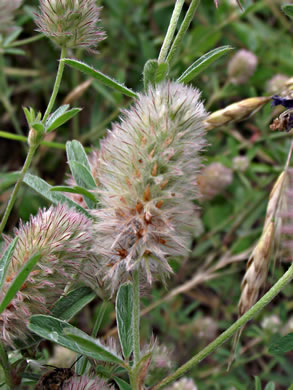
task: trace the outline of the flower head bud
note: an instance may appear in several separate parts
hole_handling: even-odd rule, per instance
[[[203,105],[200,101],[198,90],[175,82],[161,84],[154,88],[150,88],[146,94],[141,94],[133,107],[125,112],[120,124],[116,123],[106,139],[101,144],[98,179],[99,185],[100,209],[96,211],[97,222],[95,226],[96,234],[96,252],[100,254],[105,266],[105,278],[111,281],[114,288],[129,277],[129,271],[140,268],[150,284],[155,273],[163,279],[173,271],[168,263],[168,257],[187,254],[192,229],[196,223],[193,200],[197,198],[197,178],[200,167],[200,152],[205,145],[204,132],[204,121],[207,115]]]
[[[241,49],[232,57],[228,65],[228,76],[231,82],[237,85],[245,84],[253,74],[257,66],[258,60],[256,56],[251,52],[244,49]]]
[[[149,366],[147,378],[147,385],[152,386],[161,380],[171,372],[175,365],[172,356],[172,351],[165,345],[160,345],[154,344],[152,351],[152,358]]]
[[[249,159],[245,156],[237,156],[233,158],[232,163],[233,169],[236,171],[245,172],[249,165]]]
[[[179,380],[175,382],[172,386],[169,387],[165,390],[196,390],[198,389],[194,382],[191,378],[184,377]]]
[[[111,386],[107,385],[105,381],[101,379],[97,378],[91,378],[84,375],[80,376],[74,376],[63,383],[61,390],[113,390],[115,389]]]
[[[221,193],[232,183],[233,177],[233,171],[229,168],[225,167],[222,163],[214,162],[207,166],[203,169],[201,174],[198,178],[198,183],[200,192],[202,196],[203,200],[209,200],[213,198]]]
[[[13,19],[15,11],[19,8],[22,2],[22,0],[1,0],[0,5],[0,33],[5,33],[11,31],[14,27],[14,23]]]
[[[105,38],[105,34],[101,29],[97,27],[97,23],[99,22],[100,8],[96,6],[96,0],[40,0],[40,13],[36,15],[35,22],[39,28],[38,30],[42,32],[60,47],[71,48],[87,48],[93,51],[98,43]]]
[[[0,324],[2,329],[1,338],[7,345],[12,345],[15,338],[25,339],[28,332],[26,326],[31,315],[47,313],[63,292],[67,284],[77,272],[81,273],[80,266],[82,261],[88,256],[91,239],[88,233],[91,221],[77,212],[62,205],[52,206],[47,210],[41,210],[36,216],[32,216],[27,224],[20,223],[20,228],[15,229],[15,235],[19,238],[7,272],[6,277],[0,296],[1,300],[15,277],[28,259],[37,251],[41,253],[41,258],[13,300],[0,316]],[[5,236],[6,246],[11,242],[12,238]]]
[[[272,95],[279,94],[286,91],[283,90],[286,90],[286,83],[288,82],[289,78],[288,76],[281,74],[277,74],[267,82],[266,86],[266,90],[268,94]]]

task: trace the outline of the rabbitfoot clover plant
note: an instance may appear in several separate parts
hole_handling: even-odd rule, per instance
[[[6,389],[115,390],[203,389],[199,381],[209,376],[210,369],[200,374],[189,371],[234,335],[234,347],[246,323],[257,315],[293,279],[293,264],[262,298],[258,299],[268,276],[271,257],[281,245],[282,237],[292,234],[289,219],[291,215],[289,198],[292,194],[289,168],[292,146],[286,164],[281,173],[270,195],[262,234],[249,257],[241,288],[238,319],[230,325],[233,312],[229,311],[229,320],[216,324],[209,312],[192,317],[197,304],[178,317],[178,321],[187,316],[191,324],[180,324],[179,334],[194,331],[205,317],[212,324],[213,334],[205,335],[210,327],[201,328],[201,342],[212,339],[221,327],[224,331],[205,347],[196,341],[198,352],[185,363],[176,362],[177,349],[158,342],[161,330],[172,337],[175,313],[170,313],[166,327],[164,316],[158,312],[158,326],[154,329],[140,317],[182,292],[209,305],[213,299],[203,293],[190,294],[190,290],[201,282],[216,279],[221,268],[244,257],[231,245],[238,225],[250,212],[238,215],[231,232],[226,231],[220,252],[223,257],[215,264],[215,248],[219,243],[219,224],[195,242],[211,219],[217,220],[233,195],[229,189],[237,179],[249,186],[245,173],[250,169],[250,157],[239,154],[242,147],[259,140],[254,134],[248,143],[235,129],[232,136],[244,143],[238,149],[232,141],[220,161],[210,161],[206,154],[211,143],[207,131],[247,118],[271,100],[271,96],[248,97],[241,101],[226,103],[228,88],[235,94],[258,73],[259,59],[251,50],[241,49],[232,57],[225,73],[227,80],[222,89],[219,80],[213,81],[218,89],[208,100],[207,107],[220,102],[218,111],[208,114],[204,98],[208,93],[188,84],[212,63],[231,50],[231,46],[222,46],[204,53],[205,45],[199,47],[202,56],[182,72],[179,54],[200,1],[177,0],[157,59],[148,59],[143,68],[143,87],[135,91],[77,58],[93,56],[87,61],[104,67],[96,46],[106,38],[99,15],[110,7],[117,14],[122,11],[120,2],[110,6],[106,0],[103,11],[95,0],[40,0],[39,10],[34,14],[38,35],[17,41],[22,29],[13,21],[22,1],[1,1],[0,11],[1,103],[16,132],[18,140],[23,140],[24,131],[13,110],[6,76],[10,71],[5,62],[8,55],[24,54],[15,46],[27,45],[46,36],[61,52],[55,82],[44,112],[32,107],[24,107],[28,148],[23,168],[13,176],[15,185],[4,211],[0,227],[2,242],[0,253],[0,342],[1,386]],[[63,144],[55,142],[55,137],[63,131],[70,139],[69,122],[73,118],[73,134],[77,134],[79,107],[70,108],[69,103],[78,100],[90,85],[120,107],[100,127],[109,129],[96,147],[84,148],[80,139],[67,142],[65,146],[70,173],[63,183],[55,186],[27,171],[41,161],[43,148],[52,146],[63,149]],[[9,232],[8,219],[12,224],[14,204],[22,194],[25,198],[24,183],[44,198],[48,204]],[[207,258],[192,267],[194,274],[189,280],[160,299],[156,288],[162,281],[165,287],[173,275],[180,281],[179,267],[184,268],[191,253],[203,253],[203,246],[212,252]],[[290,81],[285,75],[274,90],[278,93],[272,101],[290,104]],[[65,73],[73,80],[73,90],[66,98],[64,104],[54,109]],[[58,357],[54,355],[54,362],[70,361],[67,367],[45,367],[54,342]],[[241,17],[242,2],[235,0],[234,8],[226,2],[226,7],[233,9],[232,19]],[[225,200],[220,208],[209,208],[210,203],[222,195]],[[271,154],[252,151],[262,161],[271,162]],[[155,303],[141,310],[149,296],[158,297]],[[270,348],[286,350],[282,338]],[[225,1],[211,1],[209,6],[221,8]],[[216,143],[224,143],[225,132],[219,132]],[[116,328],[108,329],[111,322],[114,306]],[[86,83],[77,85],[82,72],[88,78]],[[293,16],[293,6],[285,6],[284,10],[289,16]],[[163,2],[150,6],[150,13],[157,7],[166,7]],[[96,105],[99,122],[104,106]],[[202,219],[199,209],[206,205],[208,210]],[[292,123],[289,119],[283,126],[290,133]],[[106,329],[104,337],[97,337],[102,325]],[[239,351],[231,349],[230,364]],[[153,32],[159,30],[151,14]],[[126,17],[121,30],[128,31]],[[273,8],[275,17],[285,18]],[[222,310],[217,296],[216,310]],[[288,251],[293,246],[287,243],[283,247]],[[98,50],[110,51],[106,44]],[[25,14],[32,14],[30,7],[25,9]],[[219,40],[212,38],[208,46]],[[125,74],[134,70],[130,65]],[[218,366],[217,356],[212,365]],[[86,118],[89,109],[84,106]]]

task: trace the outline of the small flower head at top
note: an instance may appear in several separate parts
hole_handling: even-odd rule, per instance
[[[140,269],[150,284],[155,274],[164,279],[172,270],[167,260],[171,256],[187,255],[191,237],[198,222],[195,212],[195,206],[192,201],[198,197],[197,179],[201,164],[200,153],[205,145],[205,134],[204,121],[207,116],[198,90],[175,82],[168,82],[149,89],[146,94],[141,94],[132,108],[124,113],[121,123],[114,124],[112,130],[101,144],[98,172],[100,208],[94,213],[97,220],[95,224],[95,253],[99,254],[104,266],[105,279],[110,281],[114,290],[121,283],[129,278],[130,271]]]
[[[105,34],[97,25],[99,22],[100,8],[96,6],[96,0],[40,0],[40,13],[36,15],[35,22],[39,28],[38,30],[42,32],[60,47],[67,48],[86,48],[94,52],[98,43],[105,38]]]
[[[8,268],[0,296],[1,301],[15,277],[29,258],[37,252],[41,254],[39,261],[6,309],[0,314],[1,338],[6,345],[13,346],[15,339],[25,339],[28,331],[26,326],[31,315],[48,313],[63,292],[66,286],[77,273],[82,275],[82,261],[91,255],[89,249],[91,241],[88,231],[92,222],[76,211],[65,206],[64,205],[52,206],[47,210],[41,210],[36,216],[32,216],[27,224],[20,223],[20,227],[13,232],[18,239],[11,261]],[[10,243],[13,238],[5,236],[6,246]]]
[[[1,0],[0,3],[0,33],[5,33],[11,31],[15,27],[14,24],[13,20],[15,11],[19,8],[22,2],[22,0]]]

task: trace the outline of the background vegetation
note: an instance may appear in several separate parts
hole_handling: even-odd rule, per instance
[[[262,230],[269,193],[286,160],[290,143],[290,134],[273,132],[268,128],[273,118],[270,102],[264,108],[252,117],[238,123],[212,130],[208,134],[208,147],[205,156],[205,163],[220,162],[233,171],[233,180],[223,193],[201,204],[202,234],[194,239],[191,256],[183,262],[172,261],[172,265],[176,273],[168,284],[168,291],[158,283],[151,292],[147,291],[143,299],[145,307],[153,304],[154,309],[146,314],[142,335],[147,338],[151,331],[171,350],[170,357],[178,364],[185,362],[195,351],[199,350],[237,318],[237,306],[240,294],[241,279],[245,271],[245,263]],[[237,50],[243,48],[253,52],[258,58],[257,70],[245,84],[239,85],[228,83],[227,67],[233,52],[221,58],[193,82],[202,92],[202,96],[210,112],[249,97],[268,95],[267,82],[277,74],[293,77],[292,23],[280,10],[281,0],[246,0],[245,11],[241,12],[234,1],[222,0],[216,10],[213,0],[206,0],[201,3],[182,47],[179,58],[171,69],[171,76],[177,77],[198,57],[217,46],[230,45]],[[230,370],[226,371],[232,348],[230,343],[225,344],[190,373],[199,389],[255,389],[255,375],[260,379],[263,389],[268,382],[275,383],[275,389],[288,389],[293,382],[293,352],[281,355],[273,355],[268,352],[268,345],[277,334],[285,334],[293,331],[293,287],[291,283],[259,317],[246,327],[236,353],[236,359]],[[106,0],[97,2],[103,6],[102,23],[108,38],[100,44],[98,56],[79,51],[70,53],[76,58],[80,58],[137,91],[142,89],[142,69],[148,59],[157,57],[173,8],[173,0]],[[64,148],[65,140],[78,139],[90,150],[98,145],[111,121],[119,117],[119,111],[130,103],[129,99],[100,85],[96,80],[83,85],[87,77],[67,66],[58,97],[60,103],[65,100],[83,108],[82,113],[56,132],[50,133],[51,146],[41,146],[33,163],[32,172],[54,185],[63,183],[68,171]],[[55,78],[58,52],[49,40],[44,38],[23,46],[24,54],[5,54],[4,72],[9,82],[9,88],[0,92],[10,103],[9,109],[0,106],[0,131],[26,136],[27,128],[22,106],[32,106],[43,113]],[[0,141],[0,212],[4,208],[16,179],[15,172],[22,166],[27,143],[8,139],[4,134]],[[40,206],[48,203],[27,187],[23,186],[9,221],[7,232],[15,225],[20,217],[26,221],[30,214],[35,214]],[[17,23],[22,29],[19,39],[26,39],[36,34],[33,17],[38,2],[25,0],[17,15]],[[86,331],[93,326],[88,321],[99,307],[99,301],[95,301],[76,318],[76,324]],[[283,274],[288,265],[283,261],[272,267],[267,283],[266,290]],[[100,335],[106,335],[114,325],[114,308],[109,304]],[[247,169],[240,171],[234,161],[239,155],[247,158]],[[70,100],[68,95],[78,85],[85,87],[78,99]],[[53,347],[44,342],[44,356]]]

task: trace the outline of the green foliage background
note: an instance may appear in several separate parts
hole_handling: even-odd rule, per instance
[[[220,162],[233,170],[233,158],[240,155],[248,158],[249,166],[245,172],[234,172],[233,182],[223,194],[200,206],[204,230],[201,236],[194,239],[191,256],[182,263],[174,259],[172,264],[176,273],[167,286],[170,291],[190,279],[191,275],[201,272],[205,275],[207,265],[214,264],[225,256],[229,259],[240,257],[215,273],[213,280],[203,281],[197,286],[157,306],[142,322],[144,340],[153,332],[161,342],[173,348],[172,358],[180,365],[236,319],[241,280],[245,269],[245,260],[261,232],[269,193],[286,160],[291,138],[287,134],[271,132],[272,111],[268,103],[260,112],[244,121],[211,131],[208,135],[208,147],[205,156],[205,163]],[[245,98],[267,94],[266,84],[276,73],[293,77],[292,23],[280,10],[281,1],[273,0],[246,1],[244,13],[227,0],[222,0],[217,10],[212,0],[203,0],[198,10],[178,56],[171,69],[171,77],[176,78],[197,58],[217,46],[230,45],[237,49],[244,48],[255,53],[259,61],[256,72],[244,86],[227,85],[227,65],[233,52],[220,59],[192,83],[202,90],[202,96],[211,112]],[[247,390],[256,388],[254,376],[258,376],[263,386],[271,381],[275,383],[275,389],[288,389],[293,382],[293,352],[274,356],[267,350],[275,332],[282,333],[293,329],[292,284],[253,322],[246,327],[236,354],[236,360],[229,372],[225,371],[231,352],[231,343],[223,346],[190,373],[200,390],[225,389]],[[99,47],[99,55],[91,55],[80,50],[70,53],[71,57],[79,58],[137,91],[143,90],[142,70],[146,60],[157,57],[171,15],[174,1],[162,0],[105,0],[97,2],[103,6],[102,24],[108,38]],[[98,146],[111,121],[118,118],[120,110],[130,105],[130,99],[110,90],[94,81],[74,105],[84,108],[80,114],[52,135],[53,147],[40,147],[31,171],[54,185],[63,183],[68,170],[63,145],[69,139],[77,139],[90,148]],[[9,92],[15,115],[25,136],[28,132],[21,106],[32,106],[43,113],[54,81],[59,53],[47,38],[22,47],[26,55],[5,55],[5,72],[9,81]],[[2,212],[16,178],[15,173],[22,165],[26,147],[24,143],[0,138],[0,210]],[[9,222],[8,232],[20,218],[25,220],[47,202],[23,185]],[[24,39],[36,34],[32,18],[38,2],[25,1],[17,16],[17,23],[23,30],[19,38]],[[72,89],[87,79],[83,74],[66,67],[57,103],[62,102]],[[159,284],[143,298],[145,307],[165,296],[168,292]],[[0,130],[15,133],[6,111],[0,106]],[[286,263],[277,263],[267,282],[266,289],[278,279],[287,267]],[[113,325],[113,308],[109,307],[101,332],[105,334]],[[266,329],[261,325],[272,316],[277,322],[275,328],[271,325]],[[81,326],[82,315],[75,320]],[[92,305],[89,310],[96,311],[96,306]]]

